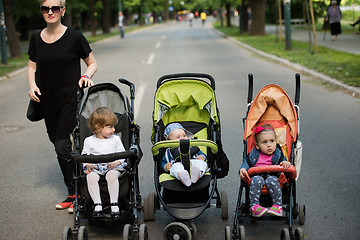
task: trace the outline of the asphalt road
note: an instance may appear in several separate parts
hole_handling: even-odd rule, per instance
[[[197,22],[190,28],[187,22],[158,25],[129,34],[123,39],[117,36],[92,46],[96,58],[99,64],[99,69],[94,78],[95,83],[106,82],[117,83],[118,78],[126,78],[136,85],[135,120],[141,127],[141,147],[144,153],[143,159],[140,165],[140,189],[143,197],[154,190],[153,177],[153,166],[150,137],[151,133],[153,102],[157,78],[165,74],[184,72],[201,72],[211,74],[216,80],[216,93],[222,128],[222,143],[230,161],[230,175],[218,182],[219,190],[227,190],[229,205],[229,220],[221,220],[221,210],[214,207],[207,209],[201,216],[194,220],[198,231],[198,240],[207,239],[224,239],[224,229],[226,225],[231,226],[238,192],[239,180],[237,172],[240,165],[243,148],[242,140],[243,132],[242,119],[245,115],[247,94],[247,73],[254,73],[254,95],[265,85],[272,83],[280,85],[293,97],[295,85],[295,72],[291,69],[261,58],[216,34],[209,28]],[[306,221],[302,227],[308,239],[358,239],[360,212],[357,207],[360,189],[357,178],[360,167],[358,159],[359,145],[359,127],[360,107],[359,100],[337,90],[323,85],[310,76],[302,75],[300,107],[300,139],[303,143],[303,160],[301,173],[297,186],[298,202],[306,204]],[[1,172],[0,185],[1,189],[0,202],[0,239],[60,239],[64,226],[73,226],[73,216],[66,211],[55,211],[55,204],[64,199],[66,192],[53,148],[47,137],[43,121],[36,123],[29,122],[25,116],[28,100],[28,86],[25,72],[11,79],[0,82],[0,166]],[[248,239],[278,239],[282,228],[287,227],[283,221],[264,221],[254,224],[249,221],[244,221]],[[164,210],[156,211],[156,221],[146,223],[149,231],[149,239],[161,239],[164,227],[173,220]],[[87,225],[90,239],[121,239],[122,227],[110,229]]]

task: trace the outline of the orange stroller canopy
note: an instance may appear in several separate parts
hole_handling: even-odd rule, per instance
[[[253,134],[253,129],[262,124],[267,123],[273,126],[277,134],[278,142],[283,148],[286,145],[288,156],[290,156],[291,150],[291,142],[296,141],[298,130],[298,119],[294,104],[286,92],[279,86],[274,84],[270,84],[262,88],[257,95],[252,103],[246,118],[244,136],[244,141],[247,141],[247,154],[255,147],[255,140]]]

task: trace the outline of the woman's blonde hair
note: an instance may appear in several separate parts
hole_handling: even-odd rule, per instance
[[[114,127],[118,124],[118,120],[115,114],[107,108],[105,107],[100,107],[95,110],[91,115],[88,121],[88,126],[91,131],[95,134],[99,131],[104,127],[109,125]]]
[[[60,6],[65,7],[66,3],[66,0],[60,0]],[[43,4],[43,2],[47,1],[45,0],[39,0],[41,7]]]

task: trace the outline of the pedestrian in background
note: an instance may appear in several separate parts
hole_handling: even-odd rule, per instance
[[[118,16],[119,16],[118,19],[119,23],[120,33],[121,38],[124,38],[124,17],[122,11],[119,11]]]
[[[325,21],[329,21],[330,25],[331,35],[332,41],[337,40],[338,40],[338,35],[341,34],[341,26],[340,22],[342,17],[342,14],[340,8],[337,4],[337,2],[336,0],[332,0],[331,2],[331,6],[328,8]]]
[[[87,40],[81,33],[67,27],[62,24],[60,19],[64,16],[66,9],[66,0],[40,0],[40,10],[46,23],[46,27],[40,31],[35,32],[31,38],[28,51],[29,59],[27,75],[30,89],[29,94],[30,99],[36,102],[41,102],[44,113],[44,119],[49,139],[54,145],[58,160],[68,192],[68,197],[62,202],[56,205],[56,209],[64,209],[69,208],[69,212],[73,212],[72,203],[75,197],[75,191],[73,175],[74,164],[69,161],[69,154],[72,149],[72,144],[70,136],[76,124],[77,98],[77,92],[79,88],[91,86],[94,84],[91,78],[97,69],[97,63]],[[81,76],[81,69],[80,58],[84,61],[87,67],[85,73]],[[35,71],[37,76],[37,82],[35,82]]]

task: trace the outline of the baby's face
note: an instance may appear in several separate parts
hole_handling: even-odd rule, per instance
[[[168,140],[175,140],[188,139],[188,138],[184,130],[182,129],[177,129],[170,132],[170,134],[168,136]]]

